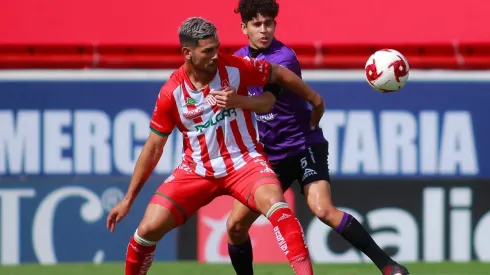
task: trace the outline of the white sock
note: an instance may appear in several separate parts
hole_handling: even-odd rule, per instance
[[[156,242],[152,241],[149,241],[144,239],[138,235],[138,231],[137,228],[134,234],[134,240],[139,244],[143,246],[151,246],[156,245]]]
[[[280,208],[289,208],[289,205],[285,202],[278,202],[276,203],[272,206],[271,207],[268,211],[266,215],[267,218],[269,218],[275,210],[276,210]]]

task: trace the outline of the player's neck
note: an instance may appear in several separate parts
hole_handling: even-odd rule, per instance
[[[255,45],[250,39],[249,42],[249,50],[250,56],[255,58],[256,57],[260,54],[265,52],[272,46],[272,42],[267,48],[260,48]]]
[[[213,79],[215,75],[216,74],[211,74],[197,70],[190,64],[186,63],[184,66],[185,72],[187,75],[192,84],[194,85],[197,90],[199,90],[207,86]]]

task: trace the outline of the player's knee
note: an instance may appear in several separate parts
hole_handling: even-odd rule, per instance
[[[285,202],[284,196],[282,190],[280,186],[275,184],[264,184],[266,185],[259,186],[255,192],[255,201],[257,209],[264,214],[275,204],[281,202]]]
[[[248,237],[248,233],[250,226],[230,217],[227,221],[227,229],[228,235],[231,240],[238,240],[236,241],[244,240]]]
[[[149,241],[153,241],[157,242],[167,233],[175,227],[174,224],[175,224],[173,216],[171,212],[167,209],[160,206],[150,205],[147,210],[143,218],[138,227],[138,235],[145,239]]]
[[[140,237],[150,241],[159,241],[163,236],[159,231],[159,226],[154,223],[148,222],[142,222],[138,227],[137,232]]]
[[[338,211],[335,207],[331,206],[325,207],[318,206],[313,209],[312,208],[313,213],[322,221],[327,224],[332,224],[335,219],[336,216]]]

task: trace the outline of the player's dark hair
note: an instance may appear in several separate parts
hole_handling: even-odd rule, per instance
[[[209,21],[203,18],[199,17],[191,17],[184,21],[181,25],[179,29],[179,38],[181,46],[186,47],[196,47],[201,39],[205,39],[213,37],[216,38],[217,36],[217,31],[215,26]]]
[[[279,4],[274,0],[239,0],[238,6],[234,11],[235,13],[239,13],[241,17],[243,23],[247,23],[259,14],[265,17],[266,16],[271,17],[274,19],[277,17],[279,9]]]

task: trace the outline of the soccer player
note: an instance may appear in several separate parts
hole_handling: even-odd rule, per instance
[[[128,190],[124,198],[112,209],[107,218],[107,227],[113,233],[116,224],[127,215],[137,195],[159,161],[169,134],[176,128],[183,133],[184,141],[183,161],[157,190],[150,202],[142,219],[127,248],[125,275],[146,275],[152,262],[156,244],[167,232],[181,225],[199,209],[220,195],[231,195],[247,207],[266,216],[272,225],[279,244],[297,275],[313,275],[312,267],[300,224],[285,201],[278,179],[262,152],[262,147],[258,140],[252,112],[242,108],[260,101],[275,102],[274,93],[265,93],[257,98],[249,97],[246,87],[265,85],[270,82],[288,86],[311,100],[320,116],[312,118],[312,122],[318,123],[324,111],[324,104],[320,96],[291,71],[269,62],[243,58],[218,53],[219,41],[215,26],[204,18],[193,17],[183,22],[179,30],[179,38],[185,60],[184,65],[174,72],[160,90],[150,124],[151,132],[138,158]],[[220,108],[223,96],[238,100],[236,108]],[[216,98],[209,93],[214,89],[221,95]]]
[[[328,143],[325,139],[321,129],[317,127],[311,128],[308,122],[311,112],[309,105],[304,99],[287,89],[274,84],[263,87],[249,87],[249,94],[258,95],[266,91],[282,91],[271,111],[266,113],[260,113],[260,110],[251,109],[257,113],[259,136],[272,167],[278,176],[284,190],[297,180],[311,210],[322,222],[331,227],[345,239],[370,258],[381,271],[383,275],[408,275],[407,269],[390,258],[375,242],[369,234],[353,216],[338,209],[332,203],[330,190],[328,166]],[[275,19],[278,14],[278,5],[275,0],[239,0],[238,8],[234,11],[240,14],[242,19],[241,28],[243,33],[248,36],[249,45],[238,50],[235,54],[241,56],[274,62],[293,71],[301,77],[300,65],[294,51],[274,38],[276,23]],[[253,275],[252,261],[253,257],[251,242],[248,234],[248,230],[259,215],[247,208],[240,201],[236,201],[227,222],[228,238],[229,242],[228,249],[232,263],[238,275]]]

